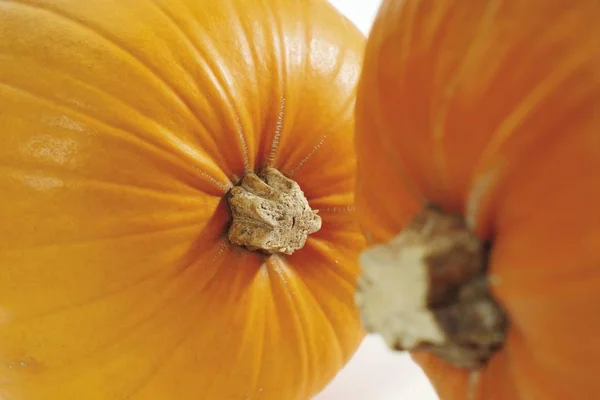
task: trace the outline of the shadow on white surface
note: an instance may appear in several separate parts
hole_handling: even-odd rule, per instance
[[[439,400],[423,372],[410,358],[406,353],[399,353],[390,351],[382,340],[376,336],[367,336],[354,357],[346,367],[326,389],[313,400]]]

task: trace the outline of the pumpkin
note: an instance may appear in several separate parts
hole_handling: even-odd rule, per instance
[[[365,37],[326,1],[166,0],[0,0],[0,398],[20,400],[203,399],[306,400],[322,389],[351,356],[364,335],[354,300],[359,253],[364,243],[354,213],[355,160],[353,144],[354,104]]]
[[[600,340],[600,177],[600,45],[599,4],[596,0],[452,1],[384,0],[367,43],[356,108],[358,173],[357,184],[357,212],[369,245],[360,258],[362,272],[356,298],[366,330],[382,335],[391,348],[408,351],[429,376],[442,400],[487,400],[592,399],[600,394]]]

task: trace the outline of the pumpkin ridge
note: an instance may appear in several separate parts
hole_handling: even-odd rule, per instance
[[[269,67],[276,72],[278,79],[276,83],[278,96],[276,96],[280,101],[279,107],[277,107],[277,115],[274,135],[272,139],[270,149],[266,159],[266,165],[271,166],[274,164],[276,155],[279,148],[281,136],[282,135],[286,116],[285,114],[286,106],[288,73],[286,64],[287,58],[285,43],[281,39],[284,35],[284,30],[281,25],[281,21],[275,14],[273,9],[269,8],[266,10],[271,13],[273,23],[268,26],[261,27],[273,37],[278,39],[268,42],[271,47],[268,49],[271,54],[276,54],[278,49],[278,56],[275,58],[277,62],[273,65]]]
[[[190,333],[202,323],[202,319],[191,320],[182,331],[180,337],[170,347],[170,351],[164,351],[164,356],[161,362],[154,366],[140,381],[136,387],[132,389],[130,395],[134,395],[140,393],[145,390],[155,376],[160,373],[162,369],[168,365],[174,355],[190,338]],[[223,271],[222,265],[216,265],[214,273],[209,279],[205,281],[201,287],[197,290],[189,293],[187,297],[182,301],[182,305],[192,307],[199,302],[205,292],[210,289],[211,285]],[[217,251],[217,256],[212,259],[214,264],[222,250],[229,245],[224,241]],[[153,315],[157,315],[168,308],[170,304],[165,304],[163,308],[155,311]],[[173,298],[169,300],[173,303]]]
[[[444,144],[446,137],[446,131],[444,126],[447,122],[448,111],[453,101],[461,86],[461,81],[468,77],[467,67],[470,63],[474,62],[473,59],[477,60],[477,51],[480,51],[481,41],[475,40],[464,49],[461,61],[457,64],[448,81],[444,88],[443,100],[438,106],[433,118],[433,138],[434,146],[433,151],[435,158],[437,170],[437,174],[441,177],[440,182],[445,192],[450,194],[452,191],[447,172],[448,164],[448,156]],[[474,29],[475,33],[474,37],[478,38],[486,33],[491,27],[491,22],[499,9],[500,2],[496,0],[488,2],[481,14],[478,26]],[[441,28],[443,25],[436,22],[431,25]],[[448,8],[445,12],[446,16],[452,12]]]
[[[202,44],[210,49],[208,53],[201,51],[201,47],[193,40],[193,36],[186,31],[165,9],[158,4],[152,2],[159,11],[166,16],[169,21],[173,24],[182,35],[202,62],[218,94],[228,106],[227,109],[231,111],[235,126],[236,134],[239,140],[244,169],[246,172],[251,170],[250,154],[237,108],[233,100],[236,97],[226,83],[227,79],[227,70],[222,66],[227,63],[217,63],[213,59],[223,60],[223,56],[219,52],[210,35],[202,35]],[[196,116],[196,120],[200,123],[200,119]],[[188,108],[196,115],[191,107]],[[202,23],[197,25],[202,28]],[[245,33],[241,36],[246,37]],[[232,181],[236,180],[234,176]]]
[[[307,244],[306,248],[318,255],[320,257],[327,259],[328,256],[326,254],[327,248],[332,246],[333,242],[324,238],[318,238],[316,239],[311,239]],[[354,280],[352,274],[333,266],[337,264],[328,264],[324,267],[347,285],[354,286]]]
[[[20,0],[0,0],[2,2],[14,4],[49,14],[54,17],[62,19],[73,25],[77,26],[83,30],[88,32],[101,39],[122,52],[126,54],[134,60],[146,70],[156,79],[167,87],[171,93],[188,111],[197,121],[198,119],[197,114],[192,108],[190,104],[179,90],[164,77],[157,72],[156,68],[152,66],[137,56],[130,48],[119,42],[118,38],[112,37],[97,27],[89,25],[84,21],[65,12],[52,7],[39,4],[34,4]]]
[[[310,161],[310,160],[317,152],[322,146],[324,142],[325,142],[329,135],[327,131],[321,138],[313,147],[307,155],[307,156],[300,161],[297,166],[290,171],[289,175],[293,177],[306,163]]]
[[[289,308],[294,311],[294,327],[300,340],[297,348],[303,356],[301,366],[302,364],[301,373],[306,383],[304,388],[315,388],[315,373],[314,357],[311,336],[311,330],[309,329],[312,319],[307,317],[306,301],[303,297],[295,295],[298,293],[297,286],[294,290],[290,289],[298,285],[292,275],[297,276],[297,274],[291,266],[279,255],[274,255],[270,257],[270,262],[276,274],[285,285],[287,290],[284,291]],[[311,395],[305,391],[300,398],[307,398]]]
[[[114,136],[123,141],[138,146],[144,146],[147,151],[159,156],[165,162],[178,168],[185,169],[189,175],[199,173],[209,181],[202,184],[211,184],[225,192],[229,191],[228,183],[220,182],[216,177],[197,167],[190,167],[184,158],[192,162],[198,162],[200,158],[209,160],[214,162],[211,154],[206,153],[199,157],[197,153],[191,158],[186,151],[181,151],[174,154],[173,150],[180,150],[182,139],[176,136],[171,129],[155,120],[141,111],[122,101],[110,93],[101,88],[82,81],[57,69],[56,73],[61,77],[68,78],[78,85],[89,90],[96,92],[125,108],[129,112],[133,112],[160,128],[160,134],[170,138],[169,142],[173,146],[170,148],[156,139],[157,136],[150,138],[148,133],[154,134],[150,131],[146,132],[140,128],[134,130],[109,121],[102,117],[94,115],[88,110],[76,108],[72,105],[49,96],[45,94],[36,92],[24,86],[0,81],[0,85],[29,97],[36,101],[72,115],[109,128],[115,132]],[[205,167],[204,161],[201,166]]]
[[[216,78],[217,82],[216,86],[223,90],[222,79],[217,78],[214,69],[207,60],[211,58],[205,54],[193,38],[193,35],[188,32],[167,9],[161,6],[159,2],[152,1],[154,2],[150,2],[175,28],[181,35],[183,39],[190,47],[190,48],[202,62],[202,65],[209,71],[211,76]],[[209,131],[201,120],[191,108],[190,105],[189,109],[195,117],[195,121],[202,125],[205,130]],[[226,193],[230,188],[229,183],[223,184],[219,182],[220,186],[223,186]],[[207,34],[203,38],[203,43],[206,44],[209,38]],[[246,147],[246,154],[244,154],[244,162],[246,163],[248,156]],[[211,139],[213,135],[206,135]],[[249,163],[244,166],[248,167]],[[214,140],[212,144],[216,144]]]
[[[292,168],[289,173],[290,177],[295,176],[298,171],[308,163],[311,159],[322,147],[322,146],[329,137],[332,132],[336,132],[338,129],[339,121],[334,121],[330,128],[323,129],[323,132],[325,132],[318,141],[312,148],[306,156],[306,157],[301,160],[296,167]],[[348,97],[344,103],[339,109],[342,110],[341,114],[347,110],[352,112],[354,108],[354,99],[352,96],[348,96]],[[332,75],[336,77],[338,76],[340,71],[344,64],[342,59],[338,63],[335,71]]]
[[[282,96],[280,100],[280,105],[277,113],[277,117],[276,121],[275,130],[271,143],[271,148],[266,160],[266,165],[271,167],[274,162],[275,156],[278,149],[280,139],[283,129],[284,120],[285,116],[285,97]]]
[[[297,275],[299,278],[299,283],[307,294],[309,298],[306,302],[312,302],[315,308],[319,313],[322,317],[328,327],[335,338],[334,344],[333,345],[336,350],[336,354],[339,354],[338,366],[341,368],[344,364],[344,352],[341,343],[342,343],[340,334],[332,322],[330,317],[314,292],[310,285],[306,282],[305,277],[297,273]]]

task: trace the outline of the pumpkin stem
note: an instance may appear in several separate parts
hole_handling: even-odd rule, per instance
[[[267,167],[258,175],[252,172],[247,173],[240,182],[229,191],[227,199],[232,215],[232,222],[228,232],[228,238],[233,243],[254,251],[262,251],[269,254],[280,253],[291,254],[305,245],[308,235],[316,232],[321,228],[322,222],[317,210],[312,210],[303,192],[297,183],[285,176],[275,168]]]
[[[468,228],[461,217],[446,214],[434,208],[428,208],[422,212],[397,236],[386,244],[373,247],[361,255],[362,276],[359,281],[356,298],[366,330],[380,333],[391,347],[398,350],[427,351],[457,366],[476,370],[484,366],[490,358],[504,343],[507,324],[505,313],[491,296],[487,276],[488,250]]]

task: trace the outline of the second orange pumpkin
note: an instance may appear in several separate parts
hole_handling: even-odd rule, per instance
[[[596,371],[600,370],[600,191],[600,27],[600,5],[597,0],[522,1],[516,0],[473,2],[459,1],[385,0],[369,39],[357,102],[357,144],[359,171],[357,201],[360,220],[371,246],[363,256],[364,277],[359,298],[369,328],[385,335],[391,345],[410,350],[431,378],[442,400],[585,400],[598,397],[600,386]],[[465,323],[474,323],[478,312],[487,330],[463,330]],[[452,315],[465,304],[469,305],[457,319]]]

